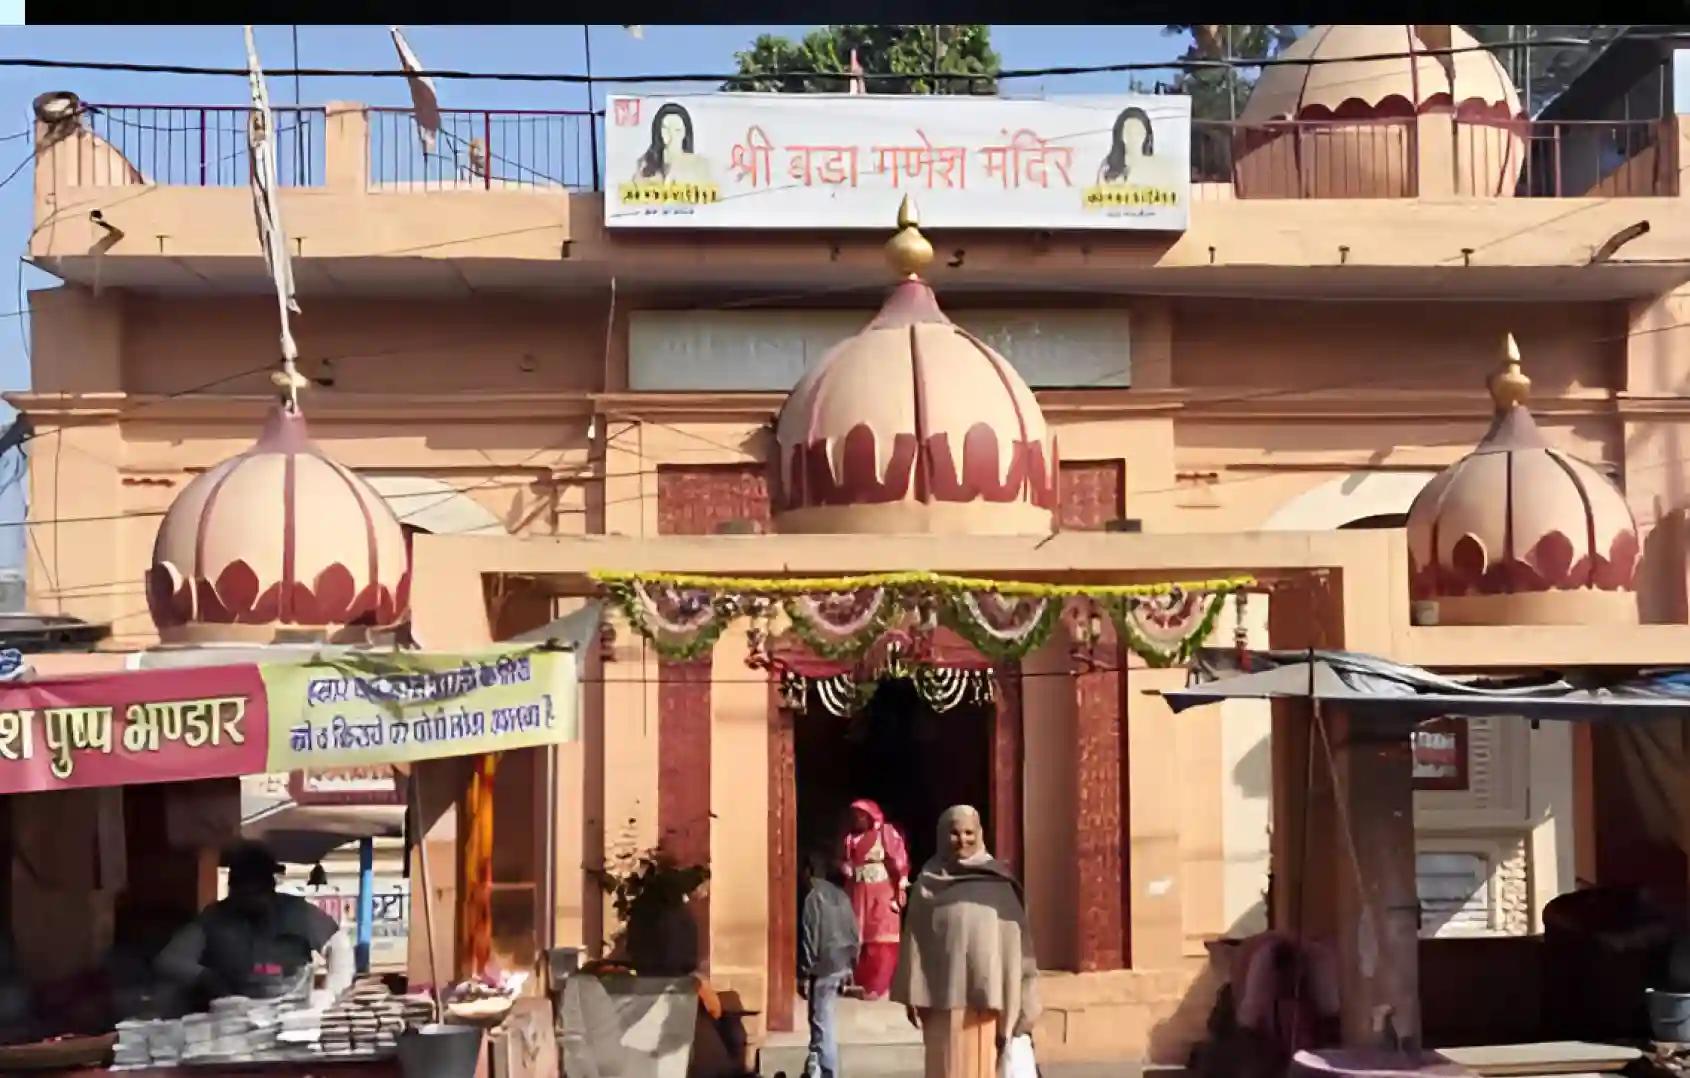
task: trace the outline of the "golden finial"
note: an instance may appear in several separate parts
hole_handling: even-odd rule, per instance
[[[1521,370],[1521,356],[1514,334],[1508,333],[1506,340],[1506,365],[1490,378],[1490,392],[1498,414],[1525,403],[1531,389],[1531,380]]]
[[[901,204],[898,214],[897,223],[899,231],[886,243],[885,249],[888,260],[896,272],[902,277],[915,278],[934,258],[933,247],[920,231],[918,214],[912,198],[906,194]]]

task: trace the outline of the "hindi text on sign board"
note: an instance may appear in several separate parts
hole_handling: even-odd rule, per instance
[[[1186,225],[1190,190],[1190,100],[1176,95],[1149,95],[1039,100],[891,95],[714,94],[672,98],[613,97],[605,157],[611,179],[605,222],[612,227],[781,229],[826,227],[887,229],[901,195],[916,193],[929,227],[1182,230]]]

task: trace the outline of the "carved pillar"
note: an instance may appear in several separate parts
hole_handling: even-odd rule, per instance
[[[711,660],[707,657],[693,662],[663,662],[659,663],[658,786],[658,826],[661,845],[684,864],[711,865]],[[709,535],[731,522],[748,520],[766,527],[769,516],[765,474],[760,463],[664,467],[657,469],[658,531],[666,535]],[[698,924],[700,960],[707,968],[710,950],[709,898],[707,894],[695,898],[690,905]]]
[[[1125,654],[1105,618],[1104,634],[1097,644],[1098,667],[1074,675],[1075,707],[1075,823],[1077,947],[1078,970],[1089,971],[1123,968],[1126,959],[1123,896],[1125,829],[1124,808]]]
[[[768,1028],[772,1031],[789,1031],[795,1028],[797,905],[797,812],[794,713],[783,706],[778,680],[771,675],[769,690],[768,794],[769,828],[769,945]]]
[[[684,865],[710,865],[711,722],[711,659],[707,657],[693,661],[663,661],[659,663],[658,784],[658,822],[660,847]],[[689,905],[698,924],[700,961],[707,965],[709,953],[709,901],[707,893],[694,898]]]
[[[1018,876],[1024,878],[1025,864],[1023,848],[1024,760],[1023,736],[1022,674],[1019,661],[998,663],[993,673],[995,696],[995,718],[993,729],[991,814],[995,832],[991,839],[993,853]]]

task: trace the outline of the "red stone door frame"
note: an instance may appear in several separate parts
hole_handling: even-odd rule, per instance
[[[772,1031],[791,1031],[795,1025],[797,908],[793,901],[797,877],[797,807],[795,723],[803,720],[783,705],[777,675],[771,674],[768,711],[768,799],[770,819],[768,830],[768,1028]],[[999,664],[994,671],[994,705],[990,816],[994,822],[993,847],[995,855],[1019,875],[1023,863],[1023,777],[1024,755],[1021,671],[1018,661]]]

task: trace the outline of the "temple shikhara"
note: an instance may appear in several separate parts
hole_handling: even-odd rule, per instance
[[[256,836],[284,851],[286,886],[356,934],[365,971],[442,988],[486,974],[532,973],[509,1020],[551,1021],[547,992],[593,961],[688,977],[726,1052],[767,1074],[802,1070],[807,1017],[797,978],[803,867],[817,857],[844,870],[866,948],[838,1015],[847,1058],[920,1069],[921,1038],[887,996],[907,879],[936,851],[942,812],[973,805],[986,849],[1020,881],[1038,969],[1040,1062],[1152,1060],[1225,1075],[1236,1045],[1437,1047],[1657,1041],[1642,994],[1690,900],[1684,664],[1690,663],[1690,334],[1690,214],[1680,213],[1685,132],[1673,41],[1626,27],[1549,101],[1460,26],[1310,26],[1227,120],[1196,116],[1182,95],[616,94],[583,113],[253,104],[253,111],[37,99],[33,263],[60,281],[29,293],[31,389],[7,397],[27,418],[29,632],[0,663],[0,838],[15,856],[0,898],[19,963],[45,999],[131,939],[140,954],[224,890],[216,848]],[[187,733],[235,701],[250,736],[206,752]],[[669,894],[659,948],[633,928],[643,887]],[[31,708],[66,736],[14,760]],[[157,718],[158,751],[125,749],[128,709]],[[1638,949],[1618,966],[1590,958],[1609,929]],[[1298,1018],[1261,999],[1277,972]]]

